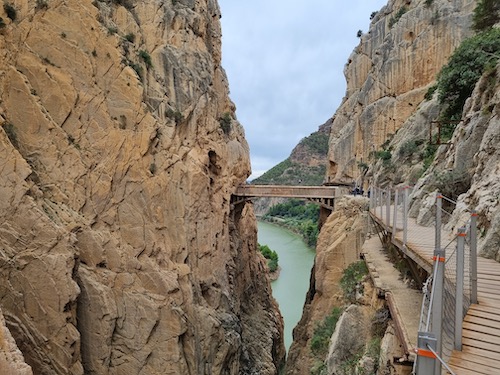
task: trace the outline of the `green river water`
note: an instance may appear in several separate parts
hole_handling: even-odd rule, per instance
[[[279,304],[281,313],[283,317],[285,325],[284,330],[284,338],[285,346],[288,350],[292,342],[292,330],[300,319],[306,294],[309,288],[310,274],[314,259],[315,254],[314,250],[308,247],[299,236],[278,226],[258,221],[258,242],[262,245],[267,245],[273,250],[277,252],[279,259],[278,263],[281,268],[280,276],[277,280],[272,282],[273,295]]]

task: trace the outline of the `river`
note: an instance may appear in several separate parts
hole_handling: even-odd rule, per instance
[[[278,279],[272,282],[273,295],[279,304],[281,313],[283,317],[285,325],[284,330],[284,340],[285,346],[288,350],[292,342],[292,330],[301,318],[303,306],[306,294],[309,288],[310,274],[314,260],[315,252],[305,244],[301,237],[278,226],[259,221],[258,224],[258,242],[262,245],[267,245],[278,254],[278,264],[282,268]]]

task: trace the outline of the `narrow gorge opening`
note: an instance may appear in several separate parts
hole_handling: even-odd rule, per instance
[[[280,271],[278,278],[271,283],[274,298],[277,300],[285,324],[284,331],[284,337],[285,347],[288,351],[293,340],[292,332],[302,315],[304,303],[309,286],[311,271],[314,263],[315,251],[310,246],[309,248],[300,236],[281,227],[262,221],[258,221],[258,240],[261,245],[267,245],[278,254]]]

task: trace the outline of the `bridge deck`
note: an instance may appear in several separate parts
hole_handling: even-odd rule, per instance
[[[463,341],[462,351],[453,350],[449,361],[450,368],[458,375],[476,375],[480,374],[489,375],[500,375],[500,263],[479,256],[478,261],[478,304],[472,304],[464,320],[462,333]],[[395,226],[392,217],[393,207],[391,207],[391,214],[388,227],[386,223],[386,210],[372,212],[372,216],[390,232],[396,230],[395,237],[393,243],[425,269],[429,271],[432,269],[432,261],[434,246],[434,229],[430,227],[424,227],[416,223],[416,219],[408,218],[408,226],[407,249],[403,246],[402,218],[398,220]],[[442,248],[446,247],[451,240],[451,235],[442,235]]]
[[[239,185],[234,195],[241,197],[274,197],[297,198],[334,198],[338,193],[338,187],[334,186],[295,186],[273,185]]]

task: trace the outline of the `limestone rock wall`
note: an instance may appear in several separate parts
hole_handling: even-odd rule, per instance
[[[360,43],[351,55],[345,67],[347,90],[343,102],[335,114],[330,140],[329,165],[328,176],[329,180],[351,182],[359,179],[362,172],[361,163],[369,164],[373,162],[372,156],[386,140],[390,139],[409,117],[415,113],[429,86],[434,82],[436,75],[454,50],[466,36],[470,35],[470,16],[475,6],[476,0],[389,0],[387,5],[374,16],[368,32],[362,35]]]
[[[8,375],[32,375],[33,373],[31,367],[25,363],[23,356],[6,326],[2,312],[0,310],[0,373]]]
[[[0,9],[5,25],[0,31],[0,301],[7,325],[34,374],[271,374],[275,374],[283,360],[282,321],[273,298],[262,260],[256,250],[256,230],[253,212],[247,207],[230,205],[231,192],[250,175],[248,147],[228,96],[227,78],[220,64],[220,11],[216,0],[139,1],[43,0],[18,0],[11,2],[17,14],[11,19]],[[226,114],[233,118],[229,127],[219,120]]]
[[[500,63],[495,68],[486,72],[477,84],[472,95],[468,100],[464,108],[461,123],[457,125],[451,141],[439,148],[433,163],[416,185],[412,195],[412,212],[422,224],[426,225],[426,218],[432,215],[432,208],[425,202],[432,199],[434,192],[439,191],[448,196],[453,194],[458,204],[447,207],[453,214],[448,223],[448,229],[454,231],[469,220],[471,209],[478,213],[478,228],[480,235],[478,239],[478,248],[481,255],[500,261],[500,253],[498,246],[500,239],[500,151],[499,147],[500,135]],[[411,132],[415,125],[409,123],[407,132]]]

